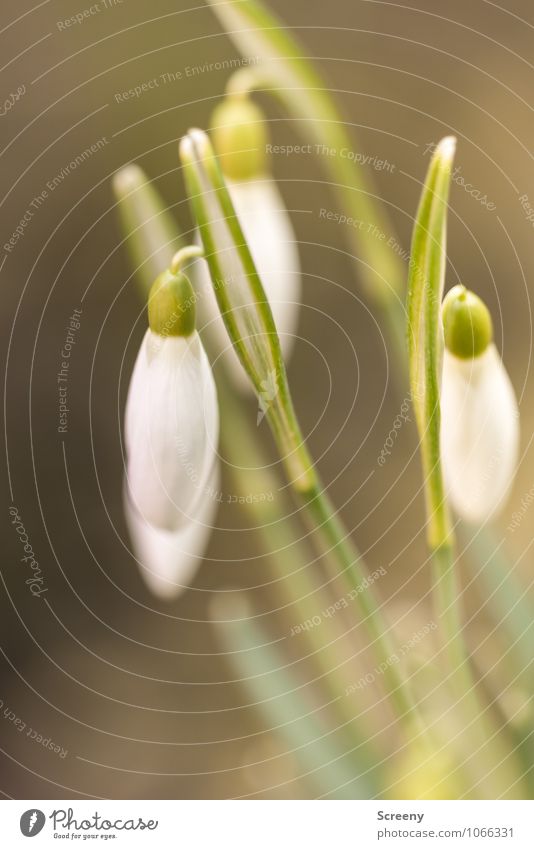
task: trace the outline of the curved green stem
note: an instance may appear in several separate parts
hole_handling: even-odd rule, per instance
[[[301,540],[300,529],[284,508],[278,479],[269,469],[269,460],[264,455],[255,430],[243,410],[243,405],[232,390],[222,362],[219,366],[218,394],[221,407],[221,438],[223,453],[228,462],[236,491],[243,493],[251,490],[251,476],[245,468],[261,469],[261,481],[252,484],[257,490],[274,492],[278,496],[271,502],[244,502],[243,506],[256,526],[272,568],[279,583],[282,605],[288,607],[301,622],[313,618],[317,611],[328,606],[329,598],[313,580],[309,567],[308,552]],[[124,239],[130,251],[135,272],[145,299],[156,276],[174,262],[178,268],[192,258],[202,255],[202,248],[195,246],[183,246],[173,255],[181,240],[173,217],[158,193],[138,166],[130,165],[118,172],[113,182]],[[319,682],[329,695],[333,711],[350,736],[350,746],[356,744],[361,751],[370,747],[366,741],[377,728],[365,711],[355,714],[352,702],[340,695],[353,682],[346,667],[339,663],[335,645],[340,636],[332,620],[326,618],[319,630],[303,630],[304,653],[317,668],[321,676]],[[210,340],[205,337],[203,341],[209,352]]]
[[[340,522],[325,493],[306,445],[294,410],[278,336],[267,297],[215,155],[206,134],[199,130],[193,130],[181,141],[180,150],[186,184],[203,243],[214,290],[230,340],[264,407],[265,414],[270,426],[291,487],[306,505],[308,514],[329,545],[330,560],[334,560],[337,570],[335,576],[351,591],[365,579],[360,556]],[[392,662],[390,638],[372,589],[369,585],[364,592],[356,594],[381,667],[391,706],[398,718],[412,725],[417,712],[407,682],[402,678],[398,665]],[[267,404],[262,394],[266,386],[269,390]]]
[[[511,754],[494,730],[489,714],[479,700],[468,651],[464,639],[456,570],[455,546],[442,472],[440,442],[440,388],[443,339],[441,312],[446,255],[446,230],[448,197],[455,140],[447,136],[437,147],[429,167],[416,218],[413,235],[408,290],[408,331],[411,389],[421,443],[427,513],[428,541],[434,563],[434,597],[449,666],[449,678],[459,707],[468,721],[468,735],[463,735],[467,746],[478,746],[477,763],[467,760],[467,767],[484,793],[497,792],[504,795],[510,786],[509,767]]]
[[[404,724],[410,726],[411,731],[418,723],[422,729],[416,704],[408,682],[404,678],[399,667],[394,661],[396,654],[389,627],[380,610],[380,604],[369,585],[362,593],[361,588],[365,581],[367,573],[360,554],[348,534],[338,516],[328,496],[317,480],[316,487],[307,491],[298,493],[306,506],[310,519],[321,537],[328,556],[334,563],[336,568],[335,576],[344,585],[351,597],[355,598],[360,606],[364,624],[372,641],[372,647],[380,662],[387,693],[397,717]]]

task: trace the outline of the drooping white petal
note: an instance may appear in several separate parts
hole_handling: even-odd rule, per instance
[[[144,520],[131,502],[126,486],[124,496],[125,515],[135,554],[139,564],[141,575],[148,587],[155,595],[166,599],[175,598],[182,594],[190,584],[202,560],[210,537],[218,503],[216,497],[219,486],[218,464],[216,464],[210,481],[198,504],[198,513],[185,527],[173,532],[157,529]]]
[[[441,401],[441,447],[445,482],[451,502],[460,516],[469,521],[483,522],[502,506],[512,483],[517,463],[519,440],[519,415],[514,391],[496,348],[492,343],[482,355],[472,360],[461,360],[445,350],[444,356]]]
[[[289,357],[295,339],[301,295],[300,264],[296,238],[289,215],[274,180],[267,176],[262,176],[253,180],[233,181],[227,178],[226,182],[237,214],[271,307],[285,357]],[[218,350],[228,352],[224,355],[236,384],[242,390],[251,389],[250,384],[233,350],[219,313],[206,262],[202,260],[195,264],[195,284],[200,294],[198,306],[202,324],[208,324]]]
[[[185,526],[196,513],[198,503],[203,496],[215,463],[218,432],[218,408],[215,387],[210,366],[197,333],[187,337],[170,336],[164,337],[147,330],[134,369],[128,396],[125,419],[125,435],[127,458],[127,481],[132,504],[146,521],[160,530],[175,531]]]

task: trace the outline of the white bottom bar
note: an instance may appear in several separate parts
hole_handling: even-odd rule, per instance
[[[35,836],[35,847],[56,846],[74,843],[88,845],[183,847],[198,849],[285,849],[293,846],[308,849],[390,847],[456,847],[460,849],[488,847],[496,849],[528,849],[534,847],[534,804],[530,802],[488,802],[264,801],[0,801],[1,845],[7,847],[28,846],[28,840]]]

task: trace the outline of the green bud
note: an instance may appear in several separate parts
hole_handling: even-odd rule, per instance
[[[148,301],[148,311],[149,325],[152,332],[164,337],[189,336],[195,331],[196,317],[196,297],[192,286],[188,278],[180,271],[174,272],[170,270],[166,270],[157,277],[151,288]]]
[[[471,359],[482,355],[492,341],[493,333],[492,320],[488,308],[478,296],[461,285],[457,285],[447,293],[442,305],[442,315],[445,345],[452,354],[461,359]]]
[[[268,134],[265,118],[261,109],[245,95],[235,95],[226,98],[213,112],[211,124],[212,128],[211,132],[214,148],[220,159],[220,165],[225,176],[237,181],[251,179],[263,173],[265,169],[266,149]]]

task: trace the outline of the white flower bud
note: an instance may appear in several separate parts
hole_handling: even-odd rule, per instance
[[[517,403],[512,386],[495,345],[491,342],[480,356],[463,359],[445,350],[444,355],[441,400],[441,447],[445,484],[453,506],[461,517],[469,521],[480,523],[486,520],[502,506],[512,483],[517,463],[519,440],[519,417]]]
[[[131,502],[146,522],[161,530],[175,531],[186,526],[197,514],[215,465],[218,433],[218,409],[216,391],[209,363],[196,330],[189,335],[162,335],[149,329],[144,337],[132,375],[125,415],[125,436],[127,456],[127,483]]]
[[[227,186],[271,308],[285,358],[289,357],[295,339],[301,295],[300,264],[296,238],[289,215],[274,180],[268,176],[260,176],[253,179],[236,181],[226,178]],[[224,355],[236,384],[243,391],[251,390],[250,383],[232,347],[220,315],[206,263],[202,259],[195,264],[195,283],[199,292],[198,307],[202,325],[209,325],[209,332],[214,339],[218,352],[225,351]]]
[[[184,528],[173,532],[157,529],[144,520],[132,504],[126,490],[124,500],[126,518],[135,554],[139,564],[141,576],[150,590],[156,595],[165,599],[177,598],[189,586],[202,560],[209,540],[218,503],[216,497],[219,481],[218,466],[216,466],[211,480],[198,505],[198,513]]]

